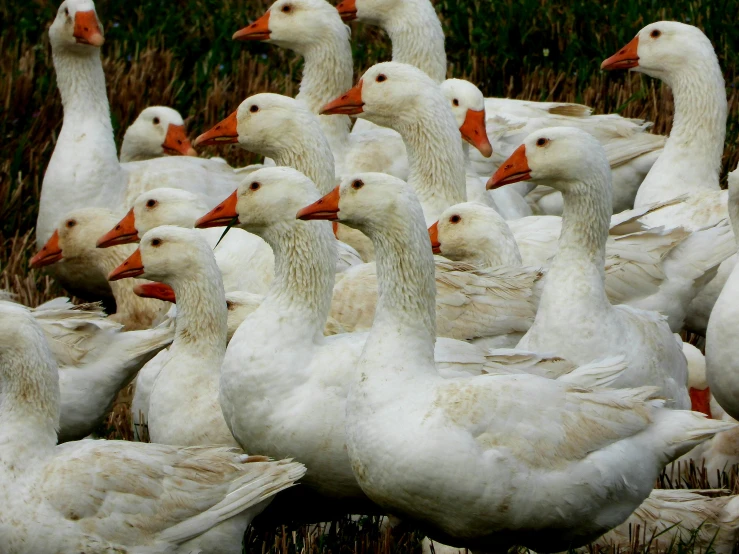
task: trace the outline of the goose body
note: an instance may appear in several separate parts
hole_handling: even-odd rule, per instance
[[[441,379],[434,365],[435,334],[433,262],[422,210],[411,188],[387,175],[364,174],[343,182],[331,204],[333,216],[362,229],[375,243],[381,292],[375,322],[362,354],[347,400],[346,417],[347,447],[355,477],[365,493],[393,515],[414,522],[436,540],[455,546],[481,549],[504,549],[513,543],[544,551],[557,551],[584,544],[624,520],[647,497],[663,464],[727,425],[690,412],[665,410],[661,401],[650,399],[654,389],[590,391],[530,375],[487,375],[455,379]],[[310,207],[323,218],[330,200]],[[578,429],[575,441],[567,430]]]

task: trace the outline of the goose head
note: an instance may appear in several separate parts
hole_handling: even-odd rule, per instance
[[[604,176],[611,174],[604,149],[592,135],[580,129],[568,127],[544,128],[531,133],[513,153],[498,169],[487,183],[487,189],[494,189],[505,185],[527,180],[550,186],[564,193],[568,192],[582,183],[587,183],[593,174]]]
[[[415,208],[417,212],[416,217],[423,221],[422,210],[413,190],[406,182],[390,175],[379,173],[360,173],[344,180],[331,192],[312,204],[304,207],[298,211],[297,218],[304,220],[321,220],[338,221],[360,230],[369,235],[394,222],[408,218],[408,210]]]
[[[494,209],[475,202],[465,202],[450,207],[443,212],[439,220],[428,229],[434,253],[440,254],[452,260],[470,262],[481,262],[493,259],[498,263],[492,265],[521,265],[521,259],[515,240],[508,226],[503,219]]]
[[[134,202],[133,206],[126,216],[111,229],[97,240],[97,248],[105,248],[116,245],[137,242],[142,235],[151,229],[164,225],[174,225],[187,228],[192,228],[196,220],[205,210],[206,206],[202,199],[197,195],[185,190],[162,187],[145,192],[138,196]]]
[[[194,271],[201,265],[200,260],[204,257],[213,256],[211,249],[199,233],[192,229],[165,225],[151,230],[143,235],[138,248],[120,265],[108,275],[108,279],[113,281],[125,278],[142,277],[146,279],[161,282],[172,286],[181,275],[191,279]]]
[[[88,53],[97,52],[99,47],[105,42],[101,24],[97,16],[94,2],[90,0],[65,0],[60,6],[56,16],[49,30],[49,35],[51,43],[54,48],[62,48],[81,53]]]
[[[66,260],[90,264],[100,255],[95,246],[98,238],[115,224],[117,217],[112,211],[96,207],[94,208],[85,208],[73,211],[66,215],[45,245],[30,261],[32,267],[42,267]]]
[[[232,195],[196,222],[196,228],[203,228],[225,226],[234,223],[240,227],[255,234],[262,235],[267,227],[282,224],[294,224],[296,212],[308,203],[315,201],[320,195],[314,183],[302,173],[289,167],[266,167],[253,172],[243,181]]]
[[[601,68],[605,70],[631,69],[669,82],[668,76],[679,72],[688,67],[699,68],[705,58],[715,58],[715,53],[710,41],[701,30],[693,26],[673,21],[661,21],[647,25],[638,32],[634,39],[615,54],[601,63]]]
[[[261,93],[250,97],[241,103],[238,109],[225,119],[195,140],[195,145],[239,144],[242,148],[265,155],[271,156],[285,148],[290,148],[299,138],[302,129],[317,130],[320,134],[320,124],[316,115],[312,114],[304,103],[289,97],[271,93]]]
[[[300,54],[305,54],[306,50],[313,46],[322,44],[330,33],[338,31],[348,38],[349,30],[343,23],[336,9],[330,4],[324,0],[276,0],[265,14],[248,26],[238,31],[233,35],[233,39],[242,41],[257,40],[272,43],[282,47],[290,49]]]
[[[494,151],[487,135],[484,96],[477,86],[468,81],[459,79],[448,79],[441,83],[440,87],[445,96],[449,100],[453,114],[458,125],[463,139],[480,151],[484,157],[490,157]]]
[[[354,87],[341,96],[321,107],[320,114],[345,114],[367,119],[379,125],[395,129],[398,121],[415,122],[418,118],[418,111],[439,108],[435,102],[439,94],[439,86],[424,72],[413,66],[396,62],[383,62],[369,68]]]
[[[122,161],[132,161],[149,159],[167,155],[178,155],[197,156],[197,152],[192,147],[187,135],[184,122],[179,112],[168,107],[159,106],[145,108],[135,121],[126,131],[121,148],[121,155]]]
[[[410,9],[411,12],[413,7],[416,2],[412,0],[344,0],[335,7],[341,17],[346,22],[356,20],[382,27],[388,22],[401,17],[404,11]]]

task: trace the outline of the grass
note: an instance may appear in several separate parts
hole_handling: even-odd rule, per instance
[[[730,112],[723,175],[739,161],[735,144],[739,132],[737,82],[739,30],[736,26],[739,3],[728,1],[677,0],[668,4],[651,0],[614,0],[605,4],[582,0],[435,0],[445,28],[450,75],[471,79],[489,96],[581,102],[592,106],[597,113],[616,112],[653,121],[655,133],[669,133],[673,105],[669,91],[654,80],[637,75],[605,74],[599,70],[600,62],[630,40],[640,27],[654,20],[671,19],[699,25],[714,42],[726,78]],[[107,36],[103,52],[114,127],[119,144],[126,127],[145,106],[157,104],[173,106],[186,116],[193,135],[226,116],[247,96],[265,90],[294,96],[301,75],[298,57],[271,45],[234,43],[230,34],[263,13],[269,3],[263,0],[180,0],[176,2],[99,0],[96,5]],[[0,136],[4,148],[0,161],[0,287],[14,291],[24,304],[35,305],[61,294],[62,290],[45,273],[27,268],[34,249],[34,227],[42,177],[63,121],[46,31],[57,10],[58,0],[0,1],[0,18],[7,23],[0,31]],[[334,523],[327,534],[304,527],[251,532],[246,539],[249,552],[418,552],[420,538],[413,533],[389,539],[370,518],[357,522],[347,519]],[[386,36],[375,28],[355,24],[352,31],[357,75],[376,61],[390,59],[390,46]],[[737,492],[736,472],[710,477],[693,466],[681,477],[663,474],[660,487],[701,487],[713,482]],[[117,406],[102,434],[126,438],[130,415],[123,404]],[[249,154],[235,148],[217,153],[236,166],[255,161]],[[647,540],[639,540],[636,532],[634,542],[624,552],[645,552]],[[674,552],[692,552],[690,545],[675,545]]]

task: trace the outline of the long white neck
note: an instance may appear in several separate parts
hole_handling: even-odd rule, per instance
[[[101,206],[112,209],[118,209],[124,193],[125,175],[118,161],[106,92],[105,81],[99,51],[87,52],[83,55],[58,48],[53,54],[57,83],[62,99],[64,114],[63,125],[43,181],[38,220],[37,240],[47,240],[61,216],[73,209],[85,206]]]
[[[142,146],[135,139],[124,136],[124,137],[121,147],[119,159],[121,163],[144,161],[164,156],[162,154],[155,154],[150,150]]]
[[[710,54],[686,61],[679,71],[661,77],[673,92],[675,108],[672,130],[662,153],[639,188],[635,203],[636,206],[661,200],[667,200],[683,194],[711,190],[720,191],[719,179],[726,127],[727,103],[724,80],[715,53],[711,50]]]
[[[407,357],[412,364],[431,368],[435,374],[434,357],[434,348],[436,336],[436,292],[435,267],[422,212],[417,203],[406,199],[401,209],[406,212],[384,221],[381,227],[360,229],[372,239],[376,255],[378,286],[378,298],[373,325],[362,357],[386,361],[378,365],[392,371],[402,363],[401,358]]]
[[[392,44],[392,61],[403,63],[415,66],[422,70],[439,84],[446,79],[447,69],[447,64],[442,26],[433,6],[429,0],[416,0],[418,1],[398,3],[398,9],[402,9],[402,14],[394,14],[383,22],[383,27],[390,37]]]
[[[294,168],[309,177],[316,185],[322,195],[328,194],[336,185],[334,158],[327,140],[319,126],[303,126],[299,122],[296,126],[296,134],[283,144],[277,145],[271,145],[268,151],[258,152],[272,158],[277,166],[285,166]]]
[[[173,355],[189,357],[193,356],[208,363],[202,363],[203,371],[211,371],[215,379],[219,378],[221,364],[226,351],[228,326],[227,322],[228,314],[223,283],[221,275],[212,252],[203,252],[202,261],[192,273],[187,275],[175,275],[168,282],[175,292],[177,307],[175,323],[176,331],[171,351]]]
[[[415,111],[416,117],[405,117],[394,122],[391,127],[401,134],[407,149],[409,162],[409,175],[408,182],[415,191],[422,205],[426,221],[429,225],[438,220],[444,210],[452,205],[467,201],[464,157],[458,127],[444,97],[440,94],[426,96],[423,109]]]
[[[336,261],[336,246],[331,226],[328,222],[296,221],[281,222],[264,229],[260,236],[272,247],[275,258],[275,276],[268,294],[259,309],[262,313],[282,318],[287,311],[292,321],[303,329],[309,326],[308,335],[317,337],[323,335],[323,331],[329,312],[333,291]]]
[[[483,238],[482,242],[475,245],[480,248],[475,248],[471,257],[465,261],[484,267],[490,267],[509,266],[518,267],[522,265],[522,258],[518,246],[510,229],[501,217],[499,222],[491,223],[489,230]]]
[[[612,214],[610,172],[605,162],[602,168],[593,168],[586,182],[572,182],[563,195],[564,204],[561,231],[557,253],[547,276],[539,310],[571,310],[583,305],[588,306],[588,313],[610,309],[610,304],[604,289],[605,249]]]
[[[296,98],[306,103],[311,111],[317,114],[322,106],[344,93],[352,86],[353,74],[353,62],[348,28],[336,17],[335,31],[327,32],[320,41],[314,42],[301,53],[304,57],[304,69],[299,92]],[[347,149],[351,123],[350,117],[343,115],[320,115],[319,121],[333,153],[337,167],[342,165]]]
[[[56,444],[60,413],[59,383],[58,370],[40,329],[36,339],[21,347],[15,346],[3,353],[3,358],[0,362],[4,366],[0,371],[3,376],[0,391],[0,467],[10,472],[21,471],[34,457],[50,452]]]

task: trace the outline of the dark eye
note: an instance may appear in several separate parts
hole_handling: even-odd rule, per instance
[[[149,199],[146,204],[146,207],[151,208],[152,208],[157,205],[158,202],[154,199]]]
[[[71,219],[66,222],[66,226],[69,228],[73,228],[77,224],[76,220],[72,219]]]
[[[549,139],[545,138],[539,138],[538,140],[537,138],[536,144],[538,147],[542,147],[546,146],[549,142]]]
[[[154,240],[153,238],[150,244],[154,247],[158,247],[162,244],[162,240],[158,238],[155,238]]]
[[[455,224],[459,223],[461,220],[461,216],[455,214],[449,218],[450,223]]]
[[[258,111],[259,109],[260,108],[256,105],[253,105],[249,107],[250,111],[250,112],[254,113]]]
[[[157,125],[160,123],[160,119],[157,117],[156,116],[153,120],[153,122],[156,126]]]
[[[650,33],[650,36],[655,39],[660,37],[661,35],[662,34],[660,30],[656,29]]]
[[[234,302],[229,300],[226,301],[227,309],[227,310],[231,311],[235,306]]]
[[[383,82],[388,78],[383,74],[381,74],[377,76],[376,79],[377,82]]]
[[[65,8],[64,12],[67,17],[69,17],[70,14],[68,8]]]
[[[453,98],[453,102],[452,102],[454,106],[459,106],[459,100],[455,98],[454,100]]]
[[[262,185],[258,182],[253,182],[252,184],[251,182],[250,188],[253,192],[254,191],[258,190],[261,186]]]
[[[364,186],[364,182],[361,180],[356,180],[354,181],[353,181],[351,186],[355,189],[357,190],[362,188]]]
[[[292,6],[289,4],[287,4],[283,6],[281,11],[284,13],[290,13],[292,10]]]

